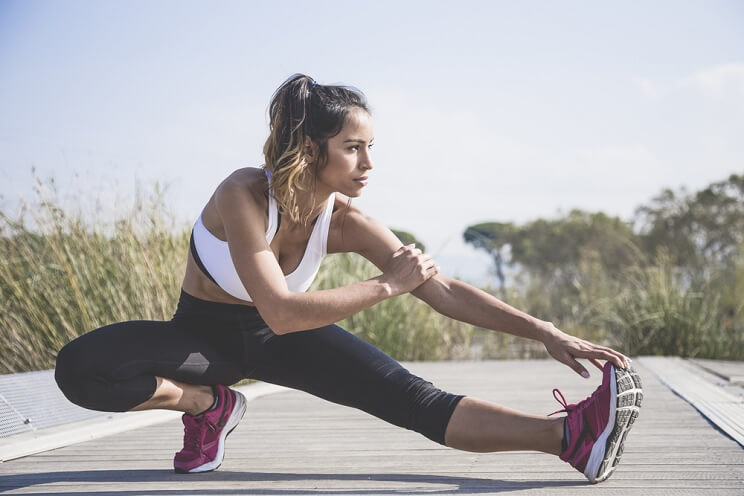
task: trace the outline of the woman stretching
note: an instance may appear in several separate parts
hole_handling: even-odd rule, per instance
[[[223,461],[226,436],[237,426],[247,408],[244,396],[228,386],[246,377],[305,391],[332,402],[357,408],[449,447],[476,452],[534,450],[558,455],[595,483],[606,479],[616,467],[626,435],[638,414],[641,398],[641,382],[624,354],[566,334],[548,322],[536,319],[465,283],[440,274],[434,260],[413,245],[404,246],[388,228],[349,203],[366,188],[373,166],[370,152],[374,131],[365,95],[354,87],[320,84],[306,75],[294,74],[275,91],[270,104],[270,135],[264,146],[265,166],[235,170],[218,186],[193,226],[185,274],[177,308],[170,321],[131,321],[111,324],[84,334],[64,346],[57,355],[55,381],[69,400],[83,407],[102,411],[175,410],[184,412],[184,447],[174,457],[174,470],[185,473],[215,470]],[[409,292],[449,318],[541,341],[550,355],[582,375],[589,374],[576,359],[586,358],[603,372],[602,383],[591,396],[575,404],[567,404],[561,393],[564,417],[530,415],[472,397],[450,393],[413,374],[389,356],[334,323],[385,300]],[[335,289],[307,292],[326,253],[358,252],[382,271],[379,276]]]

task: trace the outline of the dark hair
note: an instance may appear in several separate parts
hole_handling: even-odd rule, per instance
[[[264,145],[265,168],[271,172],[273,193],[281,213],[288,216],[294,222],[307,225],[316,205],[301,210],[296,201],[295,190],[314,190],[318,173],[326,166],[328,158],[328,140],[339,133],[343,127],[350,112],[357,107],[371,115],[365,95],[354,86],[314,84],[316,80],[306,75],[297,73],[286,79],[273,94],[269,108],[269,118],[270,134]],[[306,136],[319,146],[318,160],[308,165],[305,156],[305,140]]]

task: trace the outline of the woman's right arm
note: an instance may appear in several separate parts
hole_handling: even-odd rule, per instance
[[[372,306],[386,299],[412,290],[438,272],[431,257],[414,248],[401,246],[393,252],[385,271],[379,276],[338,288],[298,293],[289,290],[282,270],[267,242],[263,228],[263,214],[258,203],[247,190],[245,186],[228,179],[218,189],[215,195],[216,206],[222,219],[232,259],[240,279],[264,320],[275,333],[280,334],[312,329],[335,323]]]

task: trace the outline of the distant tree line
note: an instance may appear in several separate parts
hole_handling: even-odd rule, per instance
[[[631,219],[625,220],[602,213],[574,210],[557,219],[539,219],[522,224],[507,222],[488,222],[469,226],[462,235],[466,242],[490,254],[499,283],[498,292],[502,297],[512,296],[533,310],[546,313],[542,318],[560,320],[569,325],[638,328],[629,352],[716,355],[728,345],[727,353],[741,356],[742,312],[744,305],[744,175],[731,175],[726,180],[715,182],[696,192],[664,190],[649,202],[638,207]],[[692,339],[682,345],[674,340],[679,328],[697,326],[707,333],[707,341]],[[658,339],[676,343],[674,350],[656,347]],[[642,319],[647,319],[659,328],[643,329]],[[626,315],[628,303],[640,313]],[[664,308],[675,300],[680,308]],[[507,282],[506,267],[513,278]],[[653,329],[654,338],[647,336]]]

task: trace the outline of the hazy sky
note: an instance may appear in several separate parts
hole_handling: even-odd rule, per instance
[[[97,196],[108,210],[130,209],[136,184],[168,183],[167,200],[182,222],[191,224],[218,183],[234,169],[262,164],[262,145],[268,134],[267,109],[272,92],[291,74],[302,71],[324,84],[351,84],[365,92],[372,107],[375,126],[374,169],[357,205],[391,227],[410,231],[426,243],[445,273],[482,283],[490,260],[461,242],[461,232],[470,224],[487,221],[526,221],[575,209],[600,210],[625,218],[664,187],[696,189],[744,170],[744,2],[738,1],[376,1],[0,1],[0,207],[13,212],[20,196],[32,198],[31,165],[44,177],[54,176],[63,197],[80,203]]]

